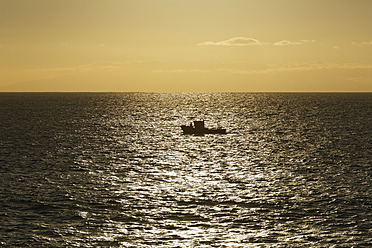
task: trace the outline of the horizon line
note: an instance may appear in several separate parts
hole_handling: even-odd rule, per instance
[[[372,91],[0,91],[0,95],[2,93],[336,93],[334,94],[341,93],[372,93]]]

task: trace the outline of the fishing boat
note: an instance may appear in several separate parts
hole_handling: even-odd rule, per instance
[[[212,134],[226,134],[226,129],[218,128],[206,128],[204,125],[204,120],[202,121],[192,121],[194,122],[189,124],[191,125],[181,125],[181,128],[183,132],[183,134],[193,134],[197,135]]]

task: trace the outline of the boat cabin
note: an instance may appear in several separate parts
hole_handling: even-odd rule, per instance
[[[181,125],[181,128],[183,132],[183,134],[193,134],[197,135],[210,134],[226,134],[226,129],[222,129],[220,128],[214,129],[206,128],[204,124],[204,120],[202,121],[195,121],[188,126],[186,125]]]

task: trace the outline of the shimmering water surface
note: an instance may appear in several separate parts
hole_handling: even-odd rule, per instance
[[[161,94],[139,93],[0,93],[0,246],[5,247],[369,247],[372,243],[372,192],[371,187],[372,165],[372,94],[339,94],[193,93]],[[180,125],[204,119],[209,127],[223,126],[227,129],[228,135],[187,136],[181,133]]]

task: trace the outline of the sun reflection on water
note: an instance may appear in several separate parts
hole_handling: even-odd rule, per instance
[[[370,233],[370,150],[370,116],[368,107],[359,111],[368,111],[361,118],[357,112],[348,110],[359,97],[342,106],[332,97],[326,98],[322,95],[280,94],[185,94],[181,93],[163,94],[125,93],[121,94],[83,95],[69,99],[71,105],[58,104],[67,115],[51,124],[54,130],[45,148],[33,140],[34,145],[24,153],[33,159],[27,178],[12,180],[12,188],[36,180],[32,187],[24,187],[33,198],[26,201],[27,208],[19,201],[20,208],[36,212],[44,217],[37,224],[41,229],[32,237],[53,247],[77,246],[92,247],[297,247],[362,246],[372,240]],[[201,118],[211,127],[221,125],[229,131],[226,135],[183,136],[179,126]],[[34,159],[31,152],[38,153],[48,150],[42,160]],[[12,210],[8,213],[30,218],[21,211]],[[21,170],[14,162],[8,169],[17,168],[14,173],[18,176]],[[363,129],[364,136],[354,136]],[[43,149],[32,151],[37,145]],[[354,119],[364,119],[356,124]]]

